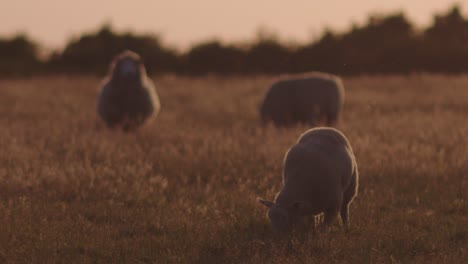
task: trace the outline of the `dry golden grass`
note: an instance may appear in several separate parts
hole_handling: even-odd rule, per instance
[[[169,76],[154,78],[162,103],[162,112],[154,122],[135,133],[126,134],[104,128],[95,114],[95,100],[100,80],[93,78],[64,77],[0,80],[0,263],[314,263],[467,263],[468,253],[468,77],[416,75],[408,77],[364,77],[345,79],[346,101],[340,129],[347,135],[355,151],[360,171],[360,191],[351,208],[351,229],[347,234],[338,227],[326,232],[293,235],[288,238],[276,237],[271,231],[263,207],[256,202],[256,197],[272,199],[280,186],[283,154],[306,128],[279,129],[259,127],[257,106],[272,77],[222,79],[213,77],[192,79]]]

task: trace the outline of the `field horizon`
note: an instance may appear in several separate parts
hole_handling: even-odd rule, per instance
[[[330,231],[301,233],[283,237],[276,236],[269,226],[265,208],[256,201],[257,197],[272,200],[281,187],[282,160],[286,151],[308,127],[278,128],[260,125],[258,106],[274,76],[189,78],[172,75],[152,76],[161,101],[161,112],[153,121],[131,134],[107,129],[96,113],[96,101],[101,79],[88,76],[55,76],[18,79],[0,79],[1,168],[0,175],[0,263],[335,263],[465,263],[468,258],[468,116],[468,75],[443,75],[415,74],[403,76],[364,76],[344,78],[345,104],[338,128],[348,137],[357,159],[360,178],[358,195],[350,207],[350,231],[345,233],[337,224]]]

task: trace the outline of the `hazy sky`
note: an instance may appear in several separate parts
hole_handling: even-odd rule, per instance
[[[141,33],[158,33],[165,43],[183,48],[192,43],[218,37],[227,41],[240,41],[253,38],[260,26],[277,32],[281,38],[304,42],[319,36],[325,26],[340,31],[348,29],[352,22],[363,23],[370,13],[387,13],[402,10],[407,14],[408,18],[419,26],[426,26],[430,24],[434,13],[446,12],[455,2],[459,3],[464,14],[468,1],[436,0],[291,0],[168,0],[82,0],[78,1],[60,0],[0,0],[0,36],[8,36],[18,32],[24,32],[47,47],[62,47],[70,37],[95,30],[106,21],[111,22],[117,31],[130,30]]]

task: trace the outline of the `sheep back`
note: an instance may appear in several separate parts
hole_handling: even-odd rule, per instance
[[[277,126],[290,126],[299,123],[307,123],[314,126],[321,123],[328,126],[335,126],[339,119],[339,115],[344,101],[344,90],[342,82],[339,77],[322,73],[312,73],[298,77],[287,78],[274,82],[264,97],[260,109],[260,113],[263,123],[273,122]]]

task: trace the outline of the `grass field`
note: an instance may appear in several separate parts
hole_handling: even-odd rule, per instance
[[[272,199],[281,186],[282,159],[286,151],[306,128],[277,129],[260,127],[257,109],[260,100],[272,78],[222,78],[210,77],[195,79],[168,76],[154,76],[163,109],[155,121],[135,133],[111,131],[103,127],[94,110],[100,79],[88,77],[55,77],[0,81],[0,263],[468,263],[468,76],[413,75],[408,77],[358,77],[345,79],[346,100],[340,128],[348,137],[356,155],[360,173],[359,194],[350,207],[351,229],[346,233],[337,226],[329,231],[278,237],[270,229],[265,208],[256,202],[257,197]]]

